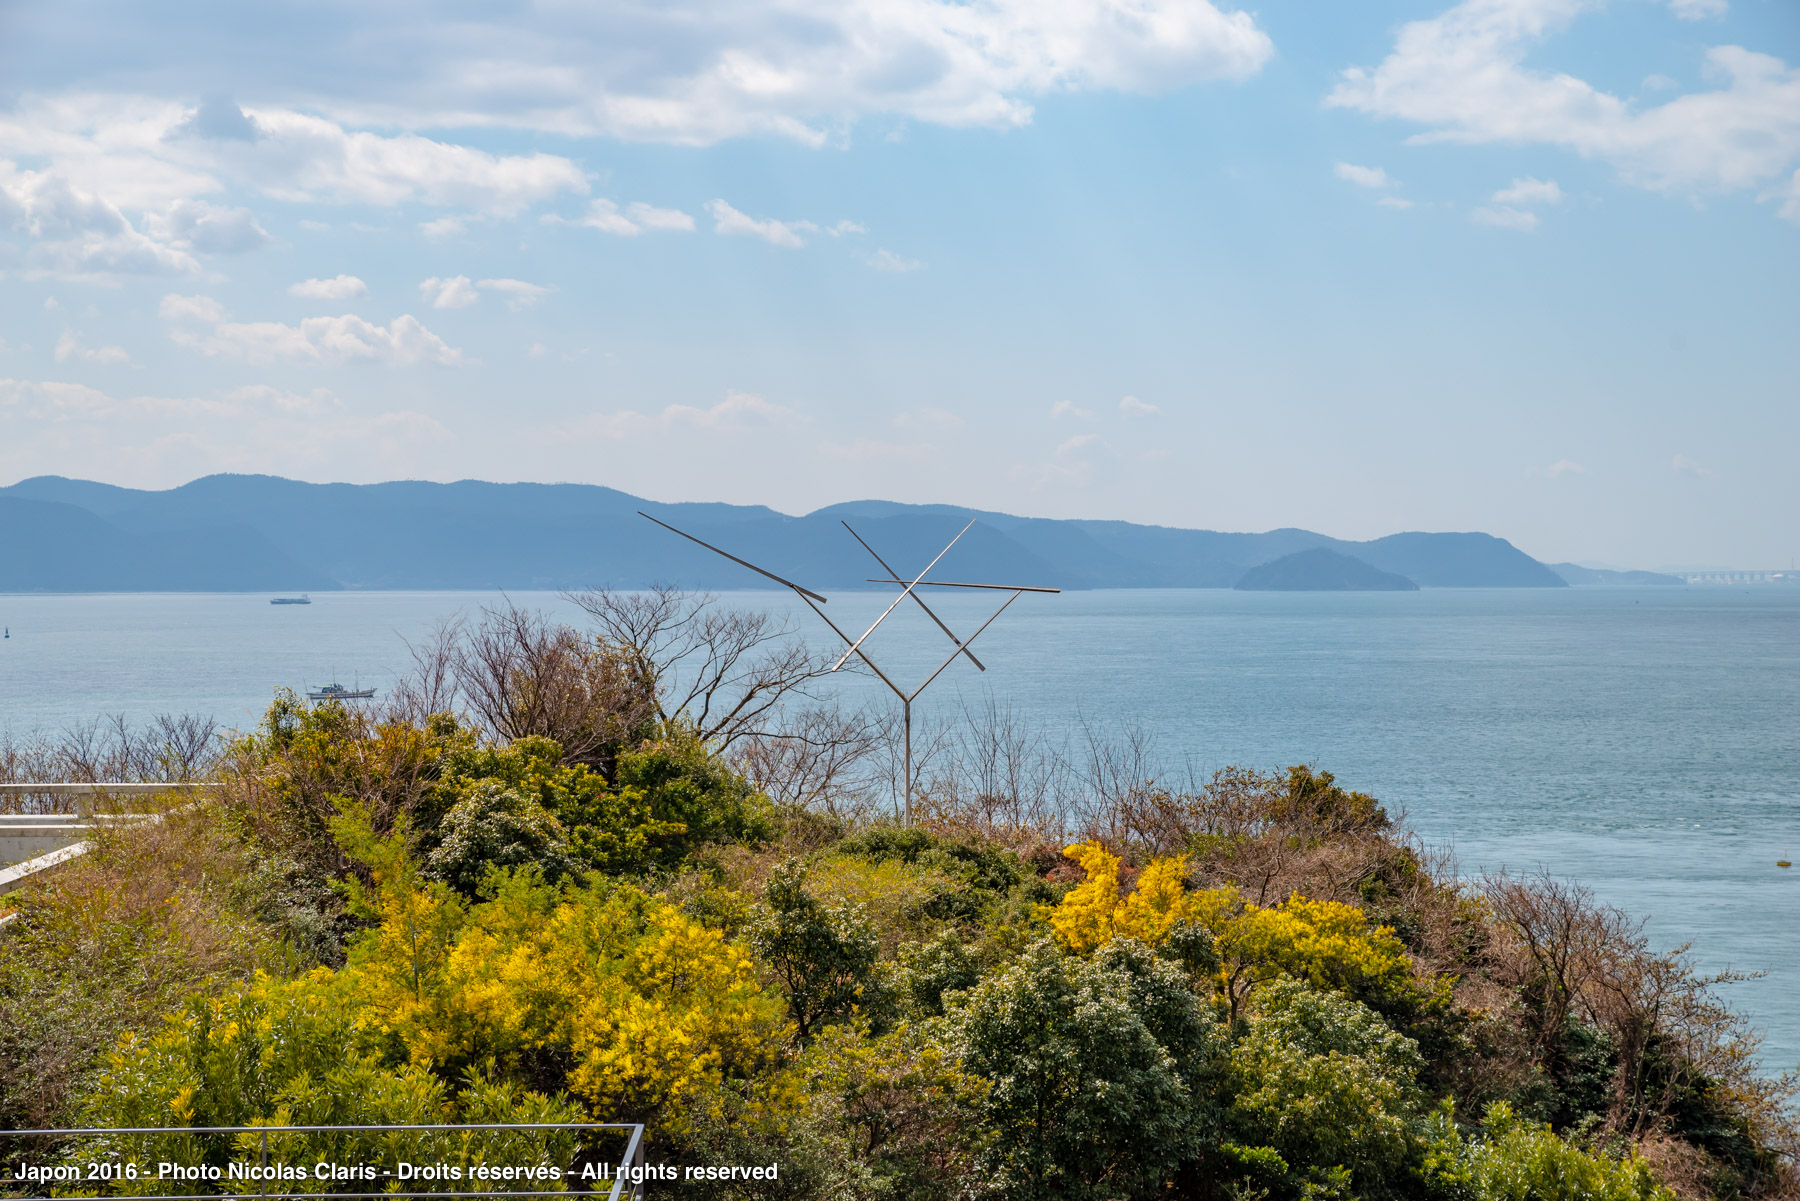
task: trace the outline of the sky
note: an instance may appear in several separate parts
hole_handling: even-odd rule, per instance
[[[220,470],[326,481],[471,478],[601,483],[655,499],[763,503],[791,513],[864,497],[1228,530],[1299,526],[1358,540],[1407,529],[1490,531],[1542,558],[1631,566],[1787,567],[1800,555],[1800,7],[1791,0],[1279,0],[1246,10],[1199,0],[718,0],[711,3],[112,2],[0,0],[0,484],[51,473],[159,489]]]

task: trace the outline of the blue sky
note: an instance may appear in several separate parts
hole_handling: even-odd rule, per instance
[[[1198,0],[720,0],[713,4],[0,4],[0,482],[51,472],[161,488],[213,471],[262,471],[315,480],[470,477],[603,483],[653,497],[765,503],[792,512],[865,496],[1232,530],[1298,525],[1352,538],[1410,529],[1487,529],[1540,556],[1629,564],[1788,565],[1800,547],[1800,9],[1787,0],[1433,0],[1231,8]]]

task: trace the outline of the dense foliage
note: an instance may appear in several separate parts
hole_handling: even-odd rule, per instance
[[[1793,1195],[1792,1126],[1782,1085],[1758,1074],[1745,1033],[1678,956],[1653,954],[1631,923],[1554,881],[1439,879],[1374,801],[1304,767],[1276,777],[1229,771],[1190,795],[1132,788],[1100,805],[1065,847],[1062,829],[996,823],[940,798],[924,828],[848,819],[769,801],[687,723],[632,700],[625,717],[557,719],[584,734],[576,751],[524,719],[507,735],[444,712],[366,714],[285,696],[226,753],[220,799],[109,836],[81,865],[17,898],[18,928],[0,947],[0,1119],[8,1124],[209,1125],[622,1120],[648,1123],[651,1160],[673,1165],[781,1163],[778,1181],[659,1183],[660,1192],[722,1197],[1116,1199],[1436,1198],[1445,1201],[1604,1201]],[[463,1164],[507,1156],[571,1160],[567,1135],[419,1136],[411,1151]],[[250,1146],[240,1137],[152,1136],[110,1150],[221,1163]],[[393,1135],[362,1132],[307,1152],[391,1157]],[[621,706],[617,666],[575,656]]]

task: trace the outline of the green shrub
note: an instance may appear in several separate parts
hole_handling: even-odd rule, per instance
[[[444,755],[440,780],[431,793],[434,805],[448,815],[481,790],[498,786],[541,807],[562,824],[568,857],[580,868],[615,875],[674,870],[700,845],[722,841],[757,842],[771,834],[772,822],[769,802],[691,736],[677,735],[617,755],[614,782],[583,765],[564,764],[561,746],[547,737],[522,738],[500,747],[461,744]],[[424,842],[430,846],[438,835],[422,829]]]
[[[980,981],[980,969],[961,936],[954,931],[945,931],[929,942],[909,944],[901,949],[893,983],[900,1003],[913,1014],[927,1017],[944,1015],[944,994],[971,988]]]
[[[560,822],[538,802],[490,779],[474,785],[448,812],[438,830],[438,842],[425,859],[425,875],[447,883],[468,898],[474,899],[491,870],[535,866],[551,884],[574,871],[575,863],[568,850],[568,838]]]
[[[1289,978],[1276,980],[1259,991],[1245,1031],[1230,1051],[1234,1095],[1230,1116],[1231,1137],[1239,1144],[1272,1148],[1292,1168],[1286,1187],[1297,1195],[1309,1186],[1333,1188],[1328,1173],[1342,1168],[1360,1196],[1406,1196],[1421,1149],[1417,1131],[1419,1107],[1415,1081],[1422,1064],[1415,1043],[1389,1028],[1378,1014],[1357,1002]]]
[[[829,909],[806,889],[806,868],[791,859],[777,868],[764,888],[764,911],[751,926],[750,941],[757,953],[770,965],[788,995],[790,1015],[803,1042],[826,1026],[849,1018],[859,1011],[879,1010],[883,1003],[875,973],[878,940],[861,906],[842,904]]]
[[[1214,1135],[1220,1118],[1211,1084],[1221,1040],[1218,1026],[1173,966],[1156,959],[1146,948],[1123,942],[1107,956],[1077,959],[1047,940],[1038,942],[1004,973],[979,983],[952,1006],[951,1037],[965,1068],[990,1085],[979,1110],[993,1141],[981,1155],[982,1180],[1015,1201],[1082,1201],[1159,1196],[1184,1164],[1197,1158]]]
[[[1503,1102],[1488,1108],[1484,1118],[1485,1135],[1470,1146],[1467,1153],[1468,1173],[1477,1201],[1673,1201],[1674,1195],[1657,1183],[1651,1169],[1640,1159],[1612,1160],[1587,1153],[1559,1139],[1547,1126],[1522,1120]]]
[[[772,838],[775,826],[772,803],[692,734],[679,731],[619,756],[615,782],[621,793],[634,789],[642,794],[650,816],[657,821],[680,825],[683,832],[660,846],[654,860],[657,867],[671,868],[702,844],[725,842],[755,844]]]

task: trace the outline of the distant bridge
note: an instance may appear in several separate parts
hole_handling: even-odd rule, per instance
[[[1779,570],[1709,571],[1678,573],[1690,584],[1800,584],[1800,570]]]

